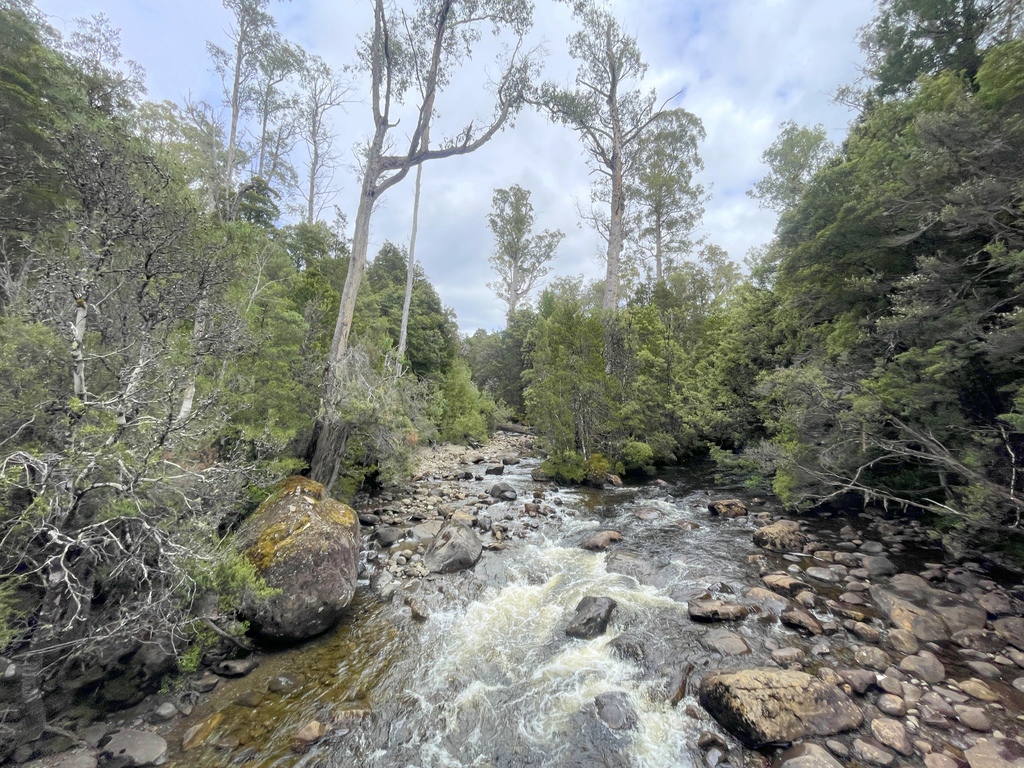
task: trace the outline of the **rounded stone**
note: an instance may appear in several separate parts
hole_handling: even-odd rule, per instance
[[[905,716],[907,712],[906,705],[903,699],[895,695],[886,693],[879,696],[876,705],[881,712],[892,717],[901,717]]]

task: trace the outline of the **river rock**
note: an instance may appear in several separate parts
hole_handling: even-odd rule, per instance
[[[627,730],[635,728],[638,722],[636,713],[626,693],[622,691],[611,691],[597,695],[595,700],[598,716],[613,730]]]
[[[972,697],[982,701],[991,702],[998,702],[1001,696],[985,683],[975,678],[971,678],[960,682],[959,687],[962,692]]]
[[[744,598],[761,608],[764,611],[777,615],[788,608],[792,606],[791,601],[787,598],[780,595],[770,590],[759,587],[753,587],[744,592]]]
[[[236,538],[240,550],[252,563],[270,588],[278,591],[269,597],[253,598],[243,607],[242,616],[256,633],[275,640],[292,641],[304,639],[323,633],[339,620],[355,593],[361,544],[358,518],[351,508],[331,498],[322,485],[301,477],[292,477],[285,481],[242,526]]]
[[[472,568],[480,558],[482,551],[482,544],[478,536],[469,526],[456,522],[447,522],[431,542],[423,556],[423,564],[431,573],[451,573]]]
[[[734,671],[715,671],[706,675],[700,684],[699,699],[702,706],[721,724],[749,748],[755,749],[772,744],[785,743],[808,737],[830,735],[858,727],[863,719],[861,711],[837,686],[826,684],[803,672],[762,668]]]
[[[850,687],[856,694],[864,694],[871,686],[875,685],[877,681],[877,677],[875,672],[867,669],[855,668],[849,669],[838,669],[837,673]]]
[[[894,717],[904,717],[907,713],[906,703],[900,696],[888,693],[884,693],[877,698],[876,705],[880,711],[887,715]]]
[[[808,541],[807,536],[801,532],[798,522],[788,520],[781,520],[754,531],[753,538],[754,544],[776,552],[799,552]]]
[[[314,744],[324,737],[327,732],[327,726],[323,723],[317,720],[312,720],[302,727],[293,738],[292,743],[292,750],[296,752],[305,752]]]
[[[819,566],[812,566],[805,569],[805,575],[817,581],[828,583],[837,583],[840,577],[831,569]]]
[[[592,551],[598,551],[606,549],[613,543],[621,542],[623,538],[622,534],[618,531],[614,530],[602,530],[594,533],[583,542],[582,547]]]
[[[107,761],[118,760],[124,767],[161,765],[166,759],[168,745],[166,741],[160,736],[152,732],[132,729],[124,729],[116,732],[102,749],[103,755],[108,756]]]
[[[1014,739],[988,739],[977,742],[979,743],[964,752],[970,768],[1024,768],[1024,745]]]
[[[218,675],[222,677],[233,678],[243,677],[254,671],[259,665],[259,661],[251,657],[244,659],[231,659],[222,661],[218,663],[213,667],[213,671]]]
[[[800,608],[792,607],[780,613],[780,619],[783,624],[803,630],[813,635],[819,635],[823,633],[823,628],[820,622],[806,610]]]
[[[955,705],[954,708],[961,723],[972,730],[982,732],[987,732],[992,730],[992,725],[983,708],[964,705]]]
[[[880,745],[867,740],[858,738],[853,741],[853,754],[862,762],[873,765],[886,766],[890,765],[895,758],[893,754]]]
[[[875,670],[879,672],[885,671],[890,665],[891,661],[888,655],[881,649],[871,646],[862,646],[856,650],[854,657],[857,663],[864,667]]]
[[[749,513],[743,502],[737,499],[726,499],[724,500],[719,500],[709,503],[708,508],[711,515],[731,518],[745,516]]]
[[[750,647],[740,635],[723,629],[707,631],[700,640],[705,646],[725,656],[739,656],[751,653]]]
[[[507,482],[500,482],[491,486],[488,491],[488,495],[499,500],[513,501],[517,499],[517,493],[513,487]]]
[[[822,747],[812,742],[803,742],[788,749],[779,757],[778,768],[842,768],[842,764],[838,762]]]
[[[718,600],[693,600],[688,602],[688,615],[692,620],[706,622],[729,621],[741,620],[748,615],[749,609],[743,604],[729,602]]]
[[[1024,650],[1024,618],[1018,617],[1008,617],[998,619],[992,623],[998,637],[1002,639],[1019,650]]]
[[[945,668],[935,655],[927,651],[919,651],[916,655],[904,657],[898,665],[900,670],[917,677],[927,683],[934,684],[942,681],[945,677]]]
[[[892,629],[888,634],[886,638],[886,645],[896,652],[902,655],[912,655],[918,652],[920,645],[916,637],[911,633],[902,629]]]
[[[577,606],[575,615],[564,632],[571,637],[581,639],[590,639],[600,636],[606,631],[611,615],[617,604],[612,598],[588,596],[583,598]]]
[[[877,556],[867,555],[861,558],[861,563],[860,567],[866,571],[870,577],[874,577],[889,576],[897,573],[898,569],[896,565],[885,556]]]
[[[870,728],[872,735],[883,745],[905,756],[911,756],[915,750],[903,724],[897,720],[886,717],[879,717],[871,721]]]
[[[762,582],[770,589],[775,592],[789,597],[793,597],[801,592],[811,588],[806,583],[788,574],[782,573],[771,573],[762,577]]]
[[[485,475],[502,475],[504,471],[505,467],[504,465],[496,465],[485,468]]]

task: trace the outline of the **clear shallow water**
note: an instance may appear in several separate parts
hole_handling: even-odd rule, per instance
[[[347,619],[334,632],[300,648],[266,655],[259,669],[245,679],[224,684],[204,701],[169,740],[176,746],[186,727],[220,715],[208,745],[171,756],[173,766],[420,766],[426,767],[500,766],[702,766],[696,743],[698,734],[712,725],[690,694],[675,707],[669,702],[671,682],[690,662],[698,669],[710,666],[750,666],[768,657],[764,642],[786,631],[756,617],[726,627],[745,638],[753,654],[726,660],[699,642],[707,627],[689,621],[685,601],[711,590],[739,596],[758,581],[749,522],[709,518],[706,491],[687,492],[682,484],[672,488],[650,486],[603,491],[567,490],[547,494],[544,503],[557,509],[554,515],[528,519],[537,526],[499,552],[487,552],[473,571],[405,583],[387,602],[369,588],[362,589]],[[587,595],[612,597],[618,605],[606,635],[589,641],[570,639],[564,631],[581,599]],[[612,691],[623,692],[636,714],[636,729],[613,731],[598,717],[594,697]],[[528,477],[534,463],[524,461],[502,477],[520,490],[520,500],[488,508],[496,522],[507,514],[512,527],[536,486]],[[333,732],[304,755],[291,752],[291,740],[311,719],[338,724]],[[592,553],[578,546],[589,534],[606,527],[621,531],[625,540],[606,553]],[[268,680],[283,671],[300,680],[299,689],[287,695],[266,693]],[[627,637],[643,648],[642,658],[624,658],[614,647]],[[405,603],[410,597],[430,613],[427,621],[414,621]],[[473,493],[490,486],[494,479],[465,484]],[[653,519],[641,520],[634,513],[641,508],[654,509]],[[686,521],[699,524],[699,530],[684,530]]]

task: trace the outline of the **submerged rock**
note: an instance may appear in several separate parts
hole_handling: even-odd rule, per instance
[[[582,545],[583,548],[594,551],[604,550],[613,543],[621,542],[623,538],[622,534],[618,531],[614,530],[603,530],[595,533],[588,537]]]
[[[165,761],[168,745],[162,737],[152,732],[132,729],[126,729],[116,732],[102,750],[105,755],[111,755],[110,760],[117,760],[119,764],[128,767],[158,765]]]
[[[743,604],[718,600],[693,600],[688,603],[688,615],[692,620],[705,622],[732,621],[741,620],[749,614],[749,608]]]
[[[622,691],[611,691],[597,695],[595,699],[598,715],[612,730],[628,730],[636,727],[638,721],[636,713],[626,693]]]
[[[858,727],[864,719],[861,711],[839,688],[816,679],[806,673],[766,668],[756,668],[733,672],[719,671],[707,674],[700,685],[699,700],[702,706],[723,726],[748,747],[754,749],[773,744],[786,743],[807,737],[830,735]]]
[[[254,565],[269,587],[278,591],[270,597],[253,598],[241,613],[255,632],[269,638],[290,641],[305,639],[325,632],[338,621],[355,593],[361,544],[358,518],[351,508],[329,497],[322,485],[301,477],[292,477],[285,481],[242,526],[237,538],[239,549]]]
[[[466,525],[456,522],[448,522],[436,535],[423,556],[423,564],[432,573],[449,573],[472,568],[480,558],[482,551],[482,543],[474,531]]]

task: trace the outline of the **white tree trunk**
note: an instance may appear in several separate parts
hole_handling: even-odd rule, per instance
[[[396,373],[401,373],[402,367],[402,359],[406,353],[408,327],[411,308],[412,291],[414,282],[415,252],[418,228],[418,221],[423,165],[417,167],[414,196],[414,203],[407,266],[407,275],[403,305],[396,363]]]
[[[87,392],[85,376],[84,338],[88,313],[88,303],[86,297],[79,297],[75,299],[76,307],[75,318],[72,328],[72,338],[71,351],[73,378],[74,396],[83,402],[86,398]]]

